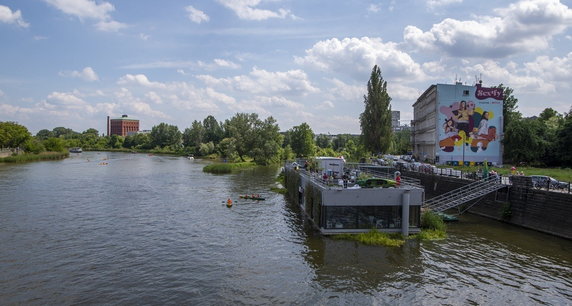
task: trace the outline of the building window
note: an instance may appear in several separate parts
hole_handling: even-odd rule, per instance
[[[463,90],[463,96],[468,96],[469,94],[469,90]]]
[[[400,205],[398,206],[325,206],[325,224],[321,225],[326,229],[370,229],[374,228],[381,229],[397,229],[401,228],[401,223],[402,209]],[[411,206],[409,221],[410,227],[418,227],[420,222],[420,206]]]

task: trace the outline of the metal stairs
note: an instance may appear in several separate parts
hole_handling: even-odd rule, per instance
[[[458,188],[425,201],[422,207],[437,212],[441,212],[451,208],[453,208],[472,200],[478,198],[505,187],[505,185],[501,184],[498,177],[490,176],[489,177]]]

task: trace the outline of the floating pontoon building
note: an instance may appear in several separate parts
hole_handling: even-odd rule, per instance
[[[410,185],[403,184],[399,186],[387,188],[380,187],[366,188],[360,188],[355,184],[351,183],[345,184],[341,179],[341,174],[333,179],[329,178],[325,180],[321,171],[314,172],[290,165],[285,165],[285,182],[290,200],[299,205],[316,228],[323,234],[355,233],[366,232],[374,228],[383,232],[400,232],[404,235],[420,232],[420,211],[424,196],[424,189]]]

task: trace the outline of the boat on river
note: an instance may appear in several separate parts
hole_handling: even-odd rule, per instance
[[[260,201],[264,201],[266,199],[264,198],[263,198],[257,195],[240,195],[239,197],[243,199],[248,199]]]
[[[80,147],[73,147],[69,149],[69,152],[72,153],[82,153],[82,148]]]

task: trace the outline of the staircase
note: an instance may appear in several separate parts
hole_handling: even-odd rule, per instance
[[[423,208],[437,212],[441,212],[451,208],[453,208],[472,200],[478,198],[505,187],[505,185],[501,184],[497,177],[493,176],[486,178],[461,187],[425,201],[423,204]]]

